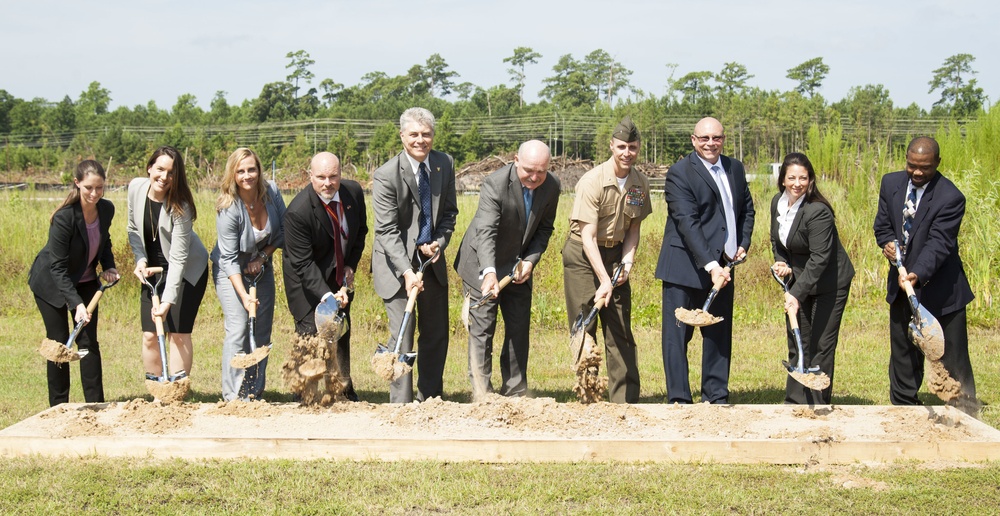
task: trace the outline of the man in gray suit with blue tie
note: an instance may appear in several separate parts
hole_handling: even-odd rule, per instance
[[[493,344],[498,308],[503,312],[505,333],[500,354],[501,381],[499,394],[506,396],[524,396],[527,392],[527,372],[532,294],[532,272],[546,249],[553,230],[561,186],[557,178],[547,173],[550,155],[548,146],[539,140],[530,140],[521,145],[513,162],[490,174],[480,186],[479,207],[462,241],[454,266],[463,280],[465,294],[475,301],[486,295],[493,295],[481,307],[469,309],[469,373],[474,401],[493,391],[491,383]],[[514,276],[510,284],[500,291],[498,276],[503,277],[514,272]],[[522,259],[519,268],[513,270],[518,258]]]
[[[667,401],[671,403],[693,403],[688,374],[687,346],[693,334],[693,328],[677,322],[674,309],[681,307],[688,309],[701,308],[717,278],[724,279],[723,285],[709,311],[724,318],[721,322],[701,328],[703,347],[701,393],[702,401],[717,404],[728,404],[728,383],[732,350],[732,326],[733,296],[732,275],[724,268],[729,261],[740,259],[749,248],[754,220],[754,208],[742,163],[722,154],[725,137],[723,125],[717,120],[708,116],[697,123],[691,139],[695,151],[671,166],[666,177],[665,192],[668,214],[656,275],[662,282],[662,348],[667,390]]]
[[[425,270],[422,281],[418,281],[416,273],[420,263],[431,258],[438,250],[443,255],[453,233],[458,212],[452,156],[432,150],[435,119],[431,112],[423,108],[409,108],[400,116],[400,135],[404,150],[376,170],[373,177],[372,195],[375,217],[372,271],[375,291],[384,300],[393,343],[400,328],[408,295],[414,287],[420,289],[416,304],[416,325],[419,332],[416,368],[419,373],[416,399],[420,401],[433,397],[440,397],[443,392],[443,373],[448,347],[449,329],[446,261],[440,255]],[[390,403],[409,403],[414,399],[412,374],[407,374],[390,384]],[[408,328],[404,328],[400,352],[405,354],[413,349],[414,322],[411,318]]]

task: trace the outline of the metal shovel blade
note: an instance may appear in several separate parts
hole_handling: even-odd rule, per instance
[[[939,322],[922,305],[918,304],[917,309],[918,316],[909,325],[909,331],[911,339],[922,351],[927,359],[934,360],[940,360],[944,354],[945,341],[942,328]],[[916,319],[919,318],[919,325]]]
[[[340,309],[340,304],[335,296],[328,296],[326,300],[319,303],[316,307],[314,317],[314,321],[317,329],[323,328],[330,324],[335,323],[335,319]]]

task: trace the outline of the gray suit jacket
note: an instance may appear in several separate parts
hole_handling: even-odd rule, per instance
[[[413,170],[403,151],[373,172],[372,200],[375,216],[372,267],[373,280],[376,293],[384,299],[392,298],[404,285],[403,275],[410,268],[418,237],[419,193]],[[441,247],[442,257],[428,268],[424,279],[434,278],[442,285],[447,285],[447,267],[443,254],[453,233],[458,212],[453,164],[453,159],[447,154],[432,150],[428,158],[430,166],[429,176],[432,200],[432,237]]]
[[[211,260],[219,265],[220,271],[225,278],[240,273],[257,252],[257,245],[254,237],[253,228],[244,202],[237,196],[231,205],[217,214],[216,222],[217,232],[217,242],[211,253]],[[268,181],[266,185],[268,200],[265,204],[267,210],[270,229],[268,244],[280,249],[284,246],[284,216],[286,207],[280,192],[273,181]]]
[[[546,249],[553,230],[560,191],[560,182],[552,173],[534,191],[531,212],[526,216],[521,184],[518,178],[516,167],[513,163],[492,173],[483,181],[480,191],[479,207],[463,238],[454,266],[464,281],[479,288],[481,282],[480,275],[486,267],[495,267],[499,278],[509,274],[518,256],[536,265]]]
[[[188,211],[168,214],[165,206],[161,211],[158,224],[158,236],[164,255],[168,259],[169,267],[161,302],[176,304],[182,279],[196,285],[207,269],[209,254],[193,229],[193,221]],[[137,177],[130,182],[128,190],[128,239],[137,263],[148,260],[143,237],[144,227],[144,215],[143,211],[150,184],[149,177]]]

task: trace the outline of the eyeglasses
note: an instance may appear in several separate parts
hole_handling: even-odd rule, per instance
[[[724,135],[710,136],[701,136],[693,135],[699,142],[703,143],[707,143],[711,141],[718,143],[724,142],[725,137]]]

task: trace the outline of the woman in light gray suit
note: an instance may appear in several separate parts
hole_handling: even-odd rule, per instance
[[[269,265],[272,254],[284,244],[283,224],[285,204],[276,184],[261,180],[261,165],[258,157],[251,149],[239,148],[228,158],[216,207],[217,243],[211,254],[216,291],[225,317],[225,334],[222,353],[222,392],[224,401],[260,399],[264,389],[267,358],[255,365],[244,369],[230,367],[230,361],[238,352],[250,353],[248,321],[249,311],[253,305],[257,305],[255,341],[259,347],[270,343],[275,297],[274,269]],[[257,283],[257,298],[251,298],[244,280],[255,277],[263,271]]]
[[[143,332],[142,360],[147,374],[160,377],[162,365],[153,319],[154,315],[162,317],[170,341],[169,374],[174,375],[181,371],[191,372],[193,360],[192,329],[207,285],[208,271],[208,253],[192,227],[197,215],[193,197],[188,185],[182,156],[174,147],[164,146],[154,151],[147,164],[148,177],[133,178],[128,189],[128,240],[134,254],[136,265],[134,274],[142,279],[151,276],[148,267],[163,267],[166,275],[159,310],[154,314],[148,289],[142,289],[140,314]]]

